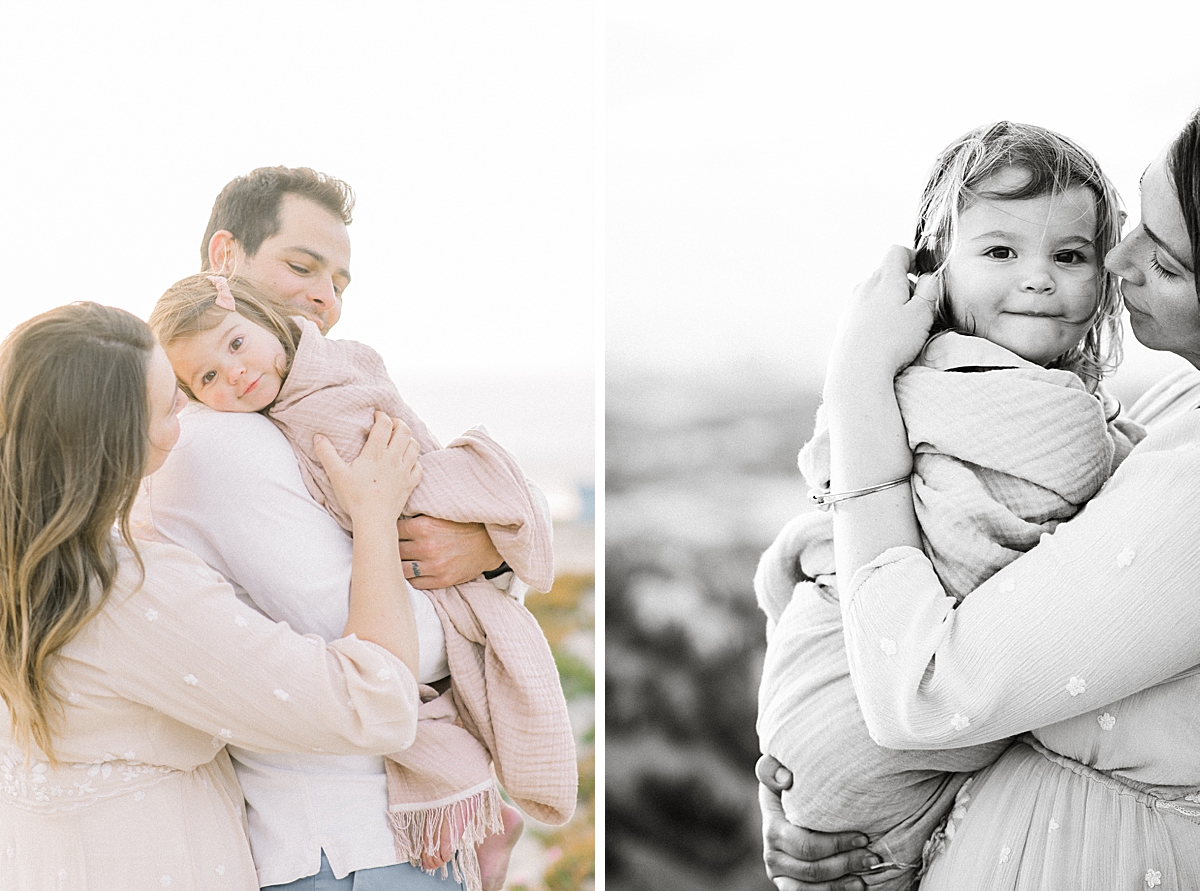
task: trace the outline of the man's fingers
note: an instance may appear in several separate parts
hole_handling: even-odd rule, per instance
[[[756,763],[755,770],[758,781],[777,794],[791,787],[792,781],[792,773],[776,759],[769,755],[762,755]]]

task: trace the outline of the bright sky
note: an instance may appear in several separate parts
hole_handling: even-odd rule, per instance
[[[382,352],[394,377],[432,381],[425,401],[409,398],[423,415],[431,400],[457,400],[474,382],[502,404],[495,411],[473,406],[462,424],[484,420],[495,435],[515,411],[529,412],[543,441],[563,433],[541,426],[555,414],[553,400],[569,399],[566,414],[586,427],[590,454],[594,371],[598,347],[598,18],[592,4],[556,2],[312,2],[308,0],[182,3],[149,1],[4,3],[0,5],[0,122],[6,179],[0,229],[0,267],[9,275],[0,334],[36,312],[79,298],[122,306],[144,317],[168,284],[199,269],[199,246],[214,197],[232,177],[264,165],[310,166],[347,180],[359,196],[351,227],[353,283],[335,336],[368,342]],[[433,427],[445,439],[461,430],[457,416]]]
[[[903,3],[683,2],[679,0],[609,0],[606,29],[606,352],[609,375],[631,369],[716,370],[761,364],[806,377],[821,373],[840,304],[855,284],[870,273],[889,244],[911,242],[916,205],[928,168],[943,146],[978,124],[1005,118],[1054,128],[1091,149],[1113,178],[1133,219],[1137,219],[1137,178],[1200,101],[1200,14],[1178,2],[1099,3],[1075,0],[1015,0],[1001,4],[910,2]],[[1147,361],[1130,335],[1127,364]]]

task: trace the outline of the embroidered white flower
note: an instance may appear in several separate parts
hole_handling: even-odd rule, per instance
[[[1001,850],[999,857],[999,863],[1005,863],[1009,860],[1011,853],[1011,848],[1006,845]]]
[[[227,740],[232,738],[232,731],[226,728],[222,728],[219,732],[219,734],[222,738]]]
[[[214,748],[218,749],[222,747],[223,743],[218,737],[214,736],[211,741]]]
[[[274,694],[277,699],[281,701],[288,701],[290,697],[288,693],[281,689],[275,689]]]
[[[1003,593],[1012,593],[1015,589],[1015,582],[1011,579],[1005,579],[998,586],[999,591]]]
[[[71,704],[76,705],[82,701],[82,697],[78,694],[74,692],[70,692],[67,697],[67,701]]]
[[[385,681],[391,679],[393,675],[392,671],[388,668],[381,668],[377,674],[378,679]]]
[[[950,723],[953,730],[957,731],[961,731],[967,728],[970,722],[968,717],[959,713],[955,713],[950,719]]]
[[[1161,885],[1161,872],[1155,869],[1149,869],[1145,875],[1145,880],[1147,887],[1152,888]]]
[[[131,761],[135,760],[136,755],[133,750],[128,750],[122,755],[123,759],[127,761]]]
[[[139,802],[145,799],[145,794],[143,790],[139,790],[135,792],[133,797],[135,802]]]
[[[185,683],[191,686],[198,686],[198,680],[193,674],[187,674],[183,679]]]
[[[883,653],[888,656],[892,656],[896,654],[897,650],[897,645],[895,641],[887,638],[881,638],[880,643],[880,647]]]
[[[146,610],[145,615],[146,619],[152,622],[157,620],[159,616],[158,612],[151,608]]]
[[[238,627],[243,628],[247,627],[248,623],[244,616],[239,614],[235,615],[234,622]]]
[[[68,871],[64,868],[59,870],[58,876],[61,881],[65,881],[68,876]]]
[[[160,880],[162,887],[169,887],[171,884],[171,877],[168,875],[163,875]]]
[[[1115,717],[1106,712],[1098,717],[1097,720],[1102,730],[1106,731],[1110,731],[1114,728],[1116,721]]]
[[[1060,824],[1058,824],[1056,820],[1051,819],[1048,826],[1048,833],[1052,833],[1060,828]]]
[[[1117,554],[1116,561],[1118,567],[1124,568],[1130,566],[1136,556],[1134,551],[1130,548],[1127,547]]]
[[[219,875],[224,875],[225,871],[225,867],[223,865],[219,865],[215,867],[215,872]]]
[[[1065,688],[1068,693],[1073,697],[1077,696],[1086,691],[1086,683],[1084,679],[1072,676],[1068,682]]]
[[[6,854],[9,859],[13,859],[15,856],[15,851],[11,846],[6,850]]]

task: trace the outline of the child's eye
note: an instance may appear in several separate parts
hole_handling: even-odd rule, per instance
[[[244,338],[239,336],[239,337],[234,338],[230,345],[232,350],[235,351],[239,350],[242,344],[243,344]]]
[[[215,379],[216,375],[216,371],[207,371],[201,378],[202,384],[206,384],[211,383]]]
[[[1002,260],[1013,259],[1015,256],[1015,251],[1008,247],[1002,246],[996,246],[985,251],[985,255],[995,259]]]

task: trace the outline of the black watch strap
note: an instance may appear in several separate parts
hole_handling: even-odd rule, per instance
[[[495,569],[483,573],[484,578],[490,580],[494,579],[505,573],[512,571],[507,562],[502,562],[500,566]]]

